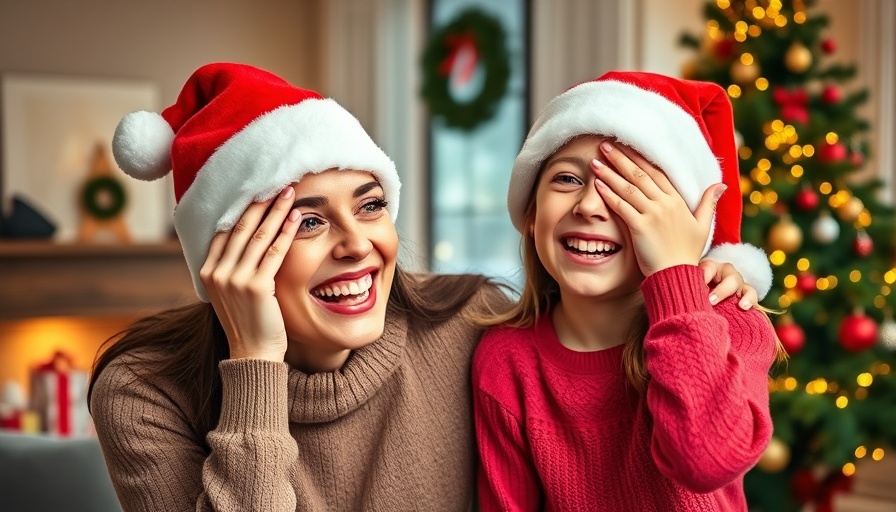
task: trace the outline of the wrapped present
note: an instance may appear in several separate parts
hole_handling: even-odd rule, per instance
[[[21,386],[16,381],[10,380],[5,382],[0,390],[0,430],[5,430],[22,431],[22,417],[26,407],[25,393]]]
[[[31,408],[39,415],[42,432],[62,436],[80,436],[92,434],[93,427],[87,406],[88,373],[74,368],[71,357],[62,352],[56,352],[50,361],[35,367],[31,373]]]

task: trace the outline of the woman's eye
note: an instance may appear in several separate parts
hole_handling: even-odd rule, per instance
[[[365,213],[375,213],[381,211],[387,207],[388,203],[384,199],[378,198],[367,202],[362,205],[361,210]]]
[[[316,217],[303,217],[299,226],[299,232],[309,232],[314,230],[323,225],[323,221]]]

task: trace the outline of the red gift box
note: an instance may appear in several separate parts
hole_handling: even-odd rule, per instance
[[[31,373],[31,400],[32,408],[40,417],[41,430],[48,433],[63,436],[74,436],[87,435],[93,433],[93,427],[87,407],[87,396],[88,377],[86,372],[74,368],[71,357],[62,352],[56,352],[50,361],[35,367]]]

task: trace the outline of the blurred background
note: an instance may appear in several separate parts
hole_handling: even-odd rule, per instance
[[[111,136],[120,117],[136,109],[159,111],[174,102],[186,78],[200,65],[215,61],[247,62],[333,98],[354,114],[396,163],[404,185],[398,223],[404,263],[414,269],[441,272],[481,272],[519,285],[519,239],[506,214],[505,193],[512,162],[531,124],[549,100],[572,85],[614,69],[642,70],[716,82],[725,87],[734,104],[740,145],[745,240],[767,250],[775,270],[775,284],[764,305],[787,312],[773,318],[792,359],[769,377],[776,434],[760,466],[747,476],[748,495],[755,510],[895,510],[896,381],[891,371],[896,343],[890,287],[896,280],[896,242],[892,207],[896,169],[896,2],[881,0],[263,0],[116,2],[96,0],[0,0],[0,391],[0,429],[91,436],[80,386],[101,343],[140,315],[195,300],[191,283],[170,223],[174,202],[171,182],[138,183],[120,173],[111,157]]]

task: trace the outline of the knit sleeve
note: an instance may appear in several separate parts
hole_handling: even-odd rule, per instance
[[[521,397],[517,380],[513,378],[511,350],[506,345],[506,333],[499,328],[485,333],[473,357],[472,374],[474,423],[479,459],[477,474],[480,512],[505,511],[511,512],[537,510],[543,502],[542,489],[520,415],[495,397]]]
[[[289,435],[286,408],[287,365],[260,361],[222,361],[220,369],[223,380],[223,402],[219,425],[206,436],[210,454],[193,432],[189,420],[169,390],[163,390],[136,376],[126,365],[113,363],[98,376],[91,400],[91,408],[98,437],[120,502],[124,511],[195,510],[295,510],[296,498],[288,477],[298,455],[295,442]]]
[[[734,296],[713,308],[708,301],[708,293],[699,267],[682,265],[658,272],[646,279],[642,287],[650,325],[644,344],[646,364],[651,377],[647,393],[647,402],[652,422],[651,450],[657,466],[666,476],[695,492],[708,492],[721,488],[739,478],[757,462],[772,434],[767,383],[769,369],[774,359],[775,339],[771,323],[761,311],[739,311]]]

